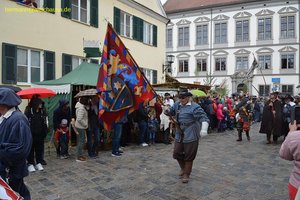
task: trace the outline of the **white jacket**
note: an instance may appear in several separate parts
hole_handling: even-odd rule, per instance
[[[163,111],[160,116],[161,123],[160,124],[160,129],[167,130],[165,129],[169,128],[169,125],[170,121],[169,116],[165,115],[164,112],[165,110],[169,109],[168,106],[163,106]]]
[[[88,113],[84,105],[79,102],[77,102],[75,106],[76,110],[76,116],[75,127],[81,129],[87,129],[88,127]]]

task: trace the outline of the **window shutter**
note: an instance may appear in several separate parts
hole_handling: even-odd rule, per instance
[[[143,20],[139,18],[139,32],[138,41],[143,42],[143,34],[144,28],[143,30],[144,25],[144,21]]]
[[[138,28],[139,18],[135,16],[133,16],[133,38],[134,40],[138,40]]]
[[[63,54],[62,57],[62,75],[64,75],[68,73],[72,70],[72,56],[67,54]]]
[[[61,0],[61,7],[62,9],[61,16],[67,18],[71,19],[71,11],[69,12],[62,12],[66,9],[65,8],[68,10],[71,10],[71,0]]]
[[[44,51],[44,80],[51,80],[55,79],[55,53],[50,51]]]
[[[91,0],[90,5],[90,25],[94,27],[98,28],[98,0]]]
[[[44,5],[45,11],[46,11],[53,14],[56,12],[54,12],[55,6],[55,0],[44,0]]]
[[[153,70],[153,83],[151,84],[157,84],[157,70]]]
[[[157,47],[157,26],[155,25],[153,25],[153,46]]]
[[[121,13],[120,9],[119,9],[115,7],[114,8],[114,28],[116,31],[116,32],[120,34],[120,23]]]
[[[8,84],[16,84],[17,80],[17,76],[16,78],[17,72],[17,48],[16,46],[11,44],[7,44],[3,43],[2,46],[2,82]]]

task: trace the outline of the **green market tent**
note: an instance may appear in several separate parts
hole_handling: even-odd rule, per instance
[[[92,88],[96,87],[98,77],[98,73],[100,65],[84,62],[76,68],[67,74],[55,80],[51,80],[33,83],[31,87],[41,87],[50,89],[56,92],[57,95],[53,97],[47,99],[43,99],[48,112],[49,124],[50,129],[52,130],[53,114],[54,110],[58,107],[58,103],[60,99],[66,99],[70,102],[71,112],[73,107],[73,97],[81,90]]]

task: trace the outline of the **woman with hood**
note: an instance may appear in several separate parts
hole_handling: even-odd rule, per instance
[[[40,171],[44,169],[42,164],[43,160],[44,148],[44,140],[46,136],[47,132],[47,114],[43,108],[43,101],[39,98],[32,98],[28,106],[26,108],[24,113],[27,117],[29,121],[33,142],[32,140],[32,145],[30,153],[28,157],[28,171],[33,173],[36,169]]]
[[[25,115],[19,111],[17,107],[21,102],[20,96],[17,96],[13,90],[6,88],[0,88],[0,134],[0,175],[3,180],[9,180],[9,185],[13,190],[17,192],[26,200],[31,200],[30,193],[25,184],[23,178],[28,176],[28,171],[26,163],[27,157],[29,153],[31,148],[32,140],[31,132],[28,121]]]
[[[75,106],[76,112],[76,117],[75,126],[77,133],[77,144],[76,161],[78,162],[82,162],[86,161],[86,157],[84,156],[83,155],[83,148],[85,141],[85,132],[87,128],[88,130],[88,112],[86,108],[86,107],[88,104],[88,98],[86,97],[81,97]]]
[[[222,122],[224,118],[223,110],[223,106],[222,103],[219,103],[217,106],[217,114],[216,112],[218,123],[218,132],[222,132],[223,130],[222,126]]]

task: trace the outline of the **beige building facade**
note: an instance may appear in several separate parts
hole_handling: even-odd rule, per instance
[[[165,60],[165,31],[168,20],[159,0],[68,0],[64,1],[58,0],[36,0],[38,9],[27,5],[10,0],[0,0],[0,8],[1,6],[0,19],[1,23],[0,30],[0,42],[2,47],[0,57],[1,68],[0,73],[1,84],[13,84],[24,88],[29,87],[32,83],[47,80],[57,79],[74,69],[83,61],[99,63],[101,58],[92,58],[86,59],[83,49],[84,40],[100,41],[100,49],[102,52],[102,45],[105,35],[108,21],[110,22],[120,35],[122,40],[138,64],[144,71],[151,83],[161,83],[162,72],[161,68]]]

